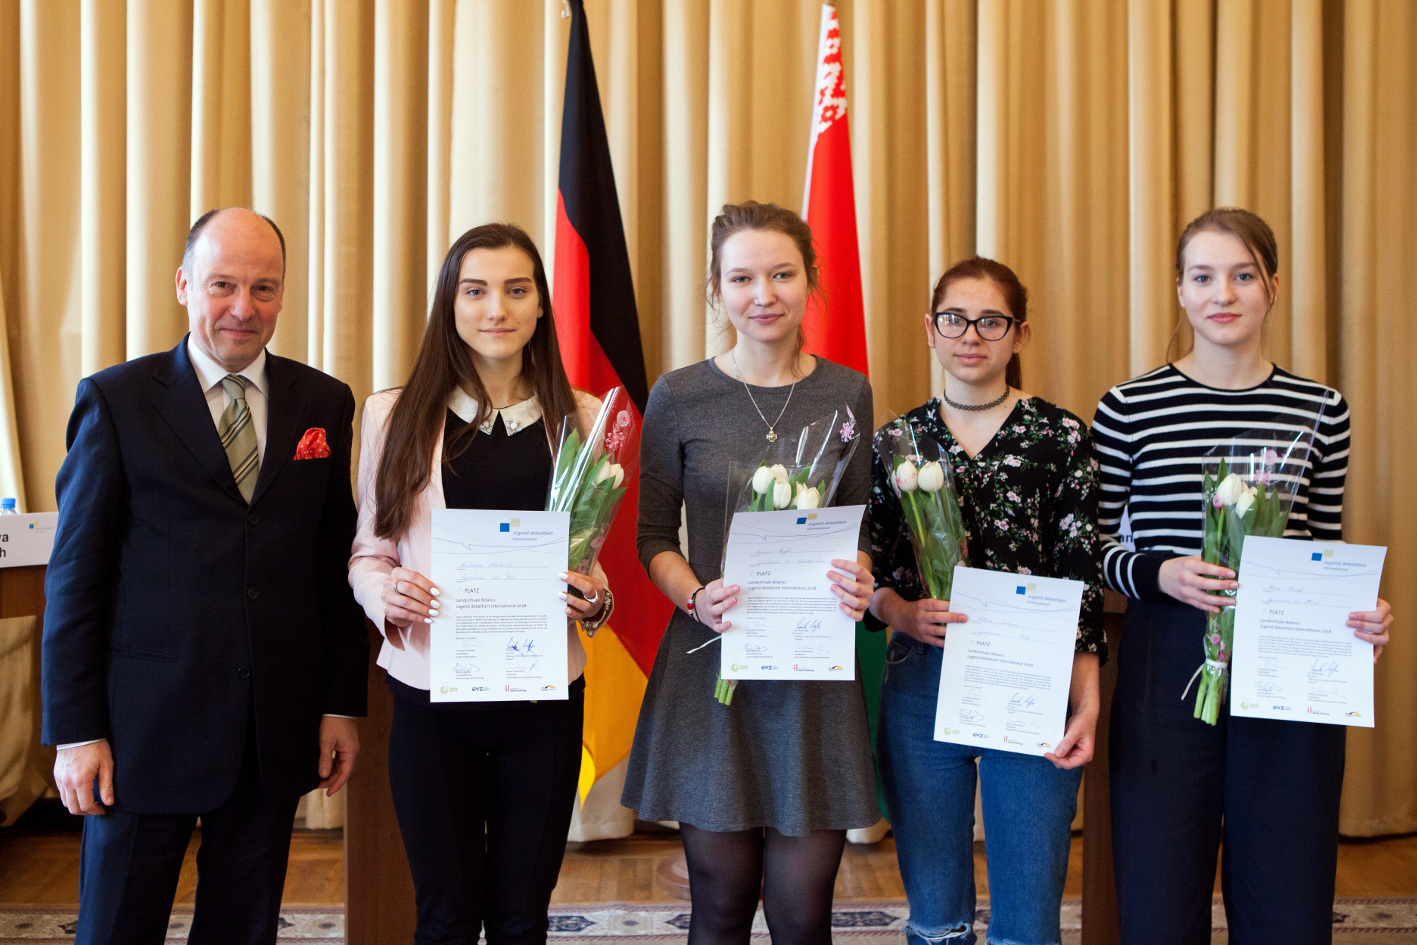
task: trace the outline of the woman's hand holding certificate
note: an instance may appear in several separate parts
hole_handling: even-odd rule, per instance
[[[511,701],[567,698],[568,650],[564,580],[560,576],[566,569],[570,515],[566,512],[435,509],[432,515],[432,579],[440,590],[438,615],[433,618],[430,652],[430,699],[434,701]]]
[[[966,622],[952,626],[946,635],[935,725],[935,739],[1041,756],[1052,752],[1064,736],[1082,594],[1083,582],[959,567],[954,572],[950,610],[968,617]]]
[[[854,620],[844,609],[838,580],[852,580],[839,572],[836,580],[830,574],[833,560],[854,560],[864,505],[818,509],[737,513],[729,530],[723,584],[741,586],[736,603],[722,615],[729,628],[722,634],[721,673],[722,679],[855,679]]]
[[[1240,588],[1235,611],[1234,661],[1231,700],[1231,715],[1374,727],[1373,644],[1356,638],[1349,626],[1352,612],[1374,611],[1386,549],[1381,547],[1254,537],[1247,540],[1239,574]]]

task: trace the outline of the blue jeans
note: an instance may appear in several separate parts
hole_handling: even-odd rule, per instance
[[[878,741],[880,767],[910,913],[904,934],[911,945],[970,945],[977,940],[973,930],[975,905],[973,833],[976,758],[982,787],[990,897],[990,917],[986,941],[992,945],[1052,945],[1060,941],[1060,909],[1082,768],[1061,771],[1042,757],[935,741],[933,734],[943,650],[896,633],[888,647],[882,685]]]

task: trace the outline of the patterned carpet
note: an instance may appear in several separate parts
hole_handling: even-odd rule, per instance
[[[552,909],[551,940],[558,945],[647,945],[685,941],[689,918],[687,904],[640,904],[612,903],[581,907],[563,906]],[[1334,901],[1334,939],[1367,945],[1417,945],[1417,898],[1347,898]],[[902,901],[842,903],[833,913],[834,941],[860,945],[900,945],[907,909]],[[0,945],[54,945],[73,941],[75,916],[73,912],[0,909]],[[320,942],[326,945],[343,943],[344,921],[341,911],[290,909],[282,912],[280,943]],[[1081,909],[1079,899],[1064,901],[1062,916],[1063,943],[1079,942]],[[185,943],[191,916],[190,912],[174,912],[169,928],[168,943]],[[1213,945],[1226,943],[1224,908],[1215,899]],[[988,904],[982,901],[976,915],[976,930],[982,939],[988,920]],[[768,941],[767,928],[760,911],[754,926],[754,940]]]

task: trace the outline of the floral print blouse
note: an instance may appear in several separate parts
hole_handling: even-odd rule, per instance
[[[1098,471],[1088,427],[1073,414],[1036,397],[1019,400],[994,437],[971,459],[941,419],[938,397],[905,415],[913,428],[938,442],[948,453],[967,538],[964,560],[971,566],[1009,572],[1079,580],[1085,584],[1075,651],[1096,653],[1104,663],[1107,655],[1103,626],[1103,586],[1097,518],[1099,490]],[[905,600],[915,601],[924,594],[900,505],[879,452],[873,449],[872,480],[868,510],[873,572],[878,585],[894,588]],[[885,625],[867,612],[868,628],[880,631]],[[885,427],[876,433],[876,442],[889,435]]]

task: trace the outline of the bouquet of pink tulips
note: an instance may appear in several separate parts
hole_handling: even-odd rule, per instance
[[[771,511],[792,508],[807,510],[828,506],[832,501],[841,478],[857,447],[859,436],[856,419],[849,406],[843,405],[832,413],[805,426],[796,437],[780,437],[753,463],[731,462],[724,534],[724,554],[726,558],[728,530],[736,513]],[[724,705],[730,705],[737,680],[726,680],[718,676],[714,697]]]
[[[899,500],[917,563],[922,586],[930,598],[945,601],[950,599],[954,567],[965,561],[966,537],[957,493],[955,489],[947,451],[928,435],[915,429],[904,416],[881,428],[875,436],[874,447],[883,468],[888,471],[891,488]]]
[[[1313,435],[1306,429],[1289,440],[1280,440],[1273,431],[1255,431],[1238,437],[1211,454],[1217,458],[1203,463],[1202,499],[1204,520],[1202,557],[1205,562],[1239,572],[1245,538],[1249,536],[1283,537],[1300,479],[1307,475],[1307,458]],[[1218,721],[1220,706],[1226,700],[1235,620],[1234,606],[1223,606],[1218,613],[1208,614],[1203,646],[1206,659],[1191,680],[1200,679],[1193,716],[1213,726]],[[1233,597],[1234,591],[1216,591],[1215,595]]]
[[[628,487],[624,483],[634,474],[639,452],[639,437],[633,404],[623,387],[614,387],[605,394],[598,414],[583,438],[574,417],[567,417],[563,422],[555,458],[546,511],[570,511],[568,569],[585,574],[593,567]]]

